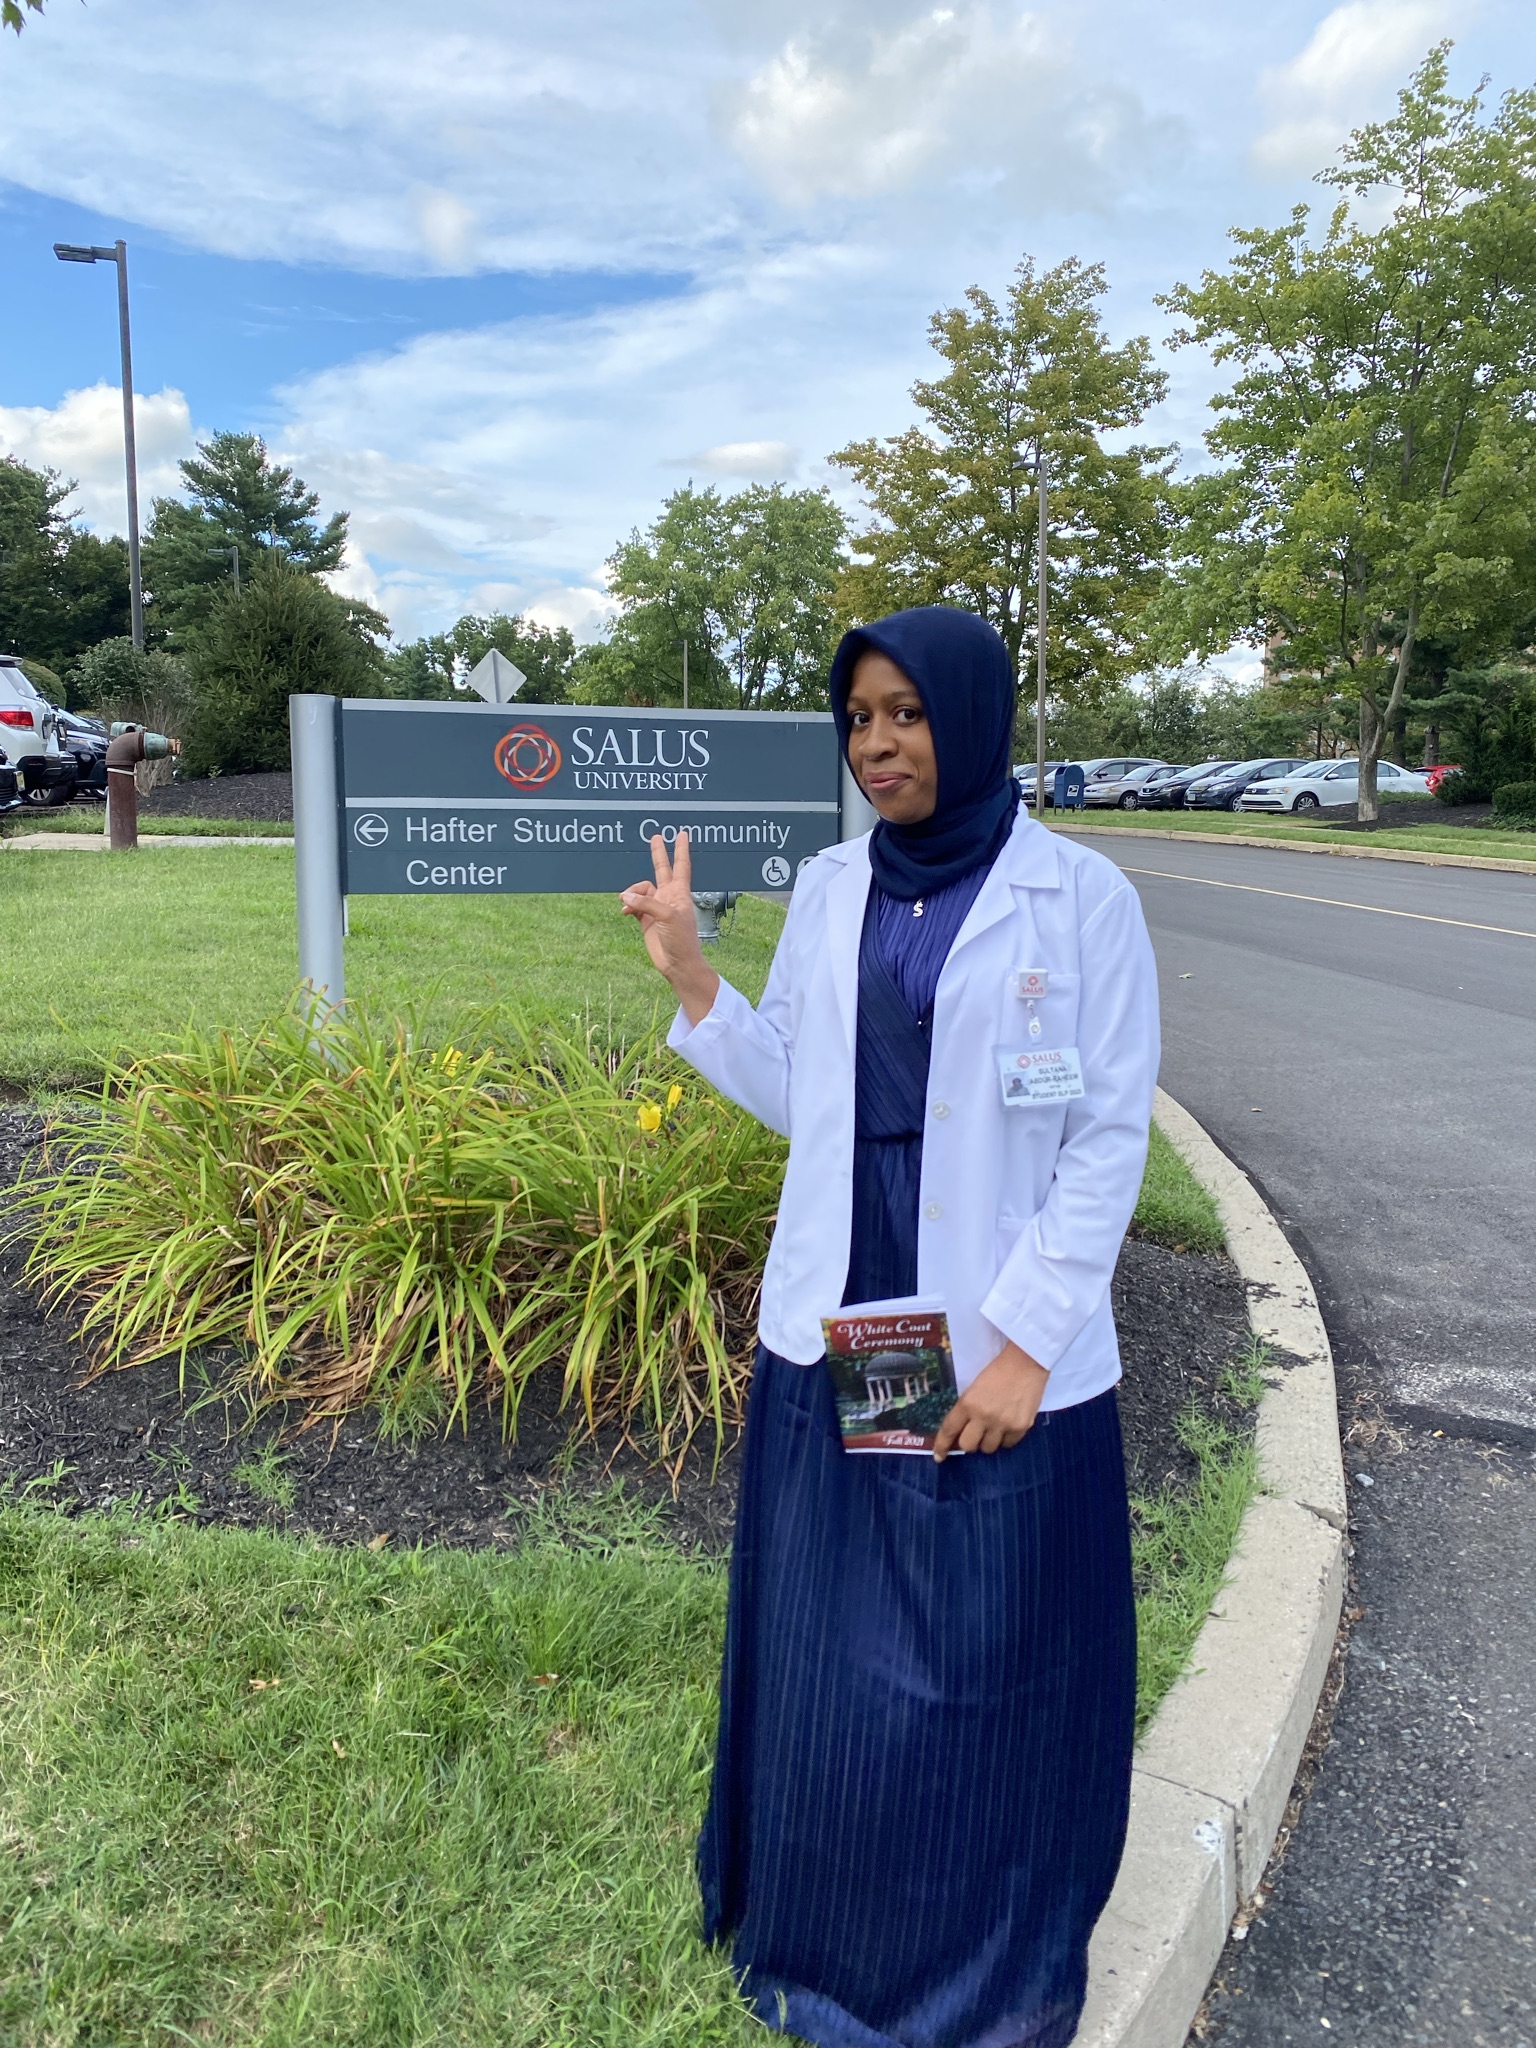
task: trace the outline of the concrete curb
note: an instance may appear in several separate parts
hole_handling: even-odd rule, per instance
[[[1073,833],[1189,842],[1274,849],[1345,858],[1392,861],[1417,865],[1510,872],[1536,876],[1536,861],[1485,855],[1465,855],[1296,840],[1274,836],[1242,835],[1200,831],[1055,823],[1050,829]]]
[[[1346,1504],[1331,1350],[1310,1282],[1269,1210],[1248,1181],[1181,1106],[1159,1090],[1155,1120],[1218,1204],[1230,1251],[1245,1281],[1253,1330],[1271,1349],[1282,1374],[1261,1403],[1256,1428],[1261,1490],[1245,1516],[1227,1581],[1201,1631],[1188,1669],[1165,1699],[1136,1754],[1127,1845],[1119,1879],[1091,1945],[1088,1999],[1076,2048],[1182,2048],[1220,1956],[1234,1912],[1259,1883],[1279,1827],[1329,1664],[1344,1588]]]

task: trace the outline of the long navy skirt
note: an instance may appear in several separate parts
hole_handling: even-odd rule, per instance
[[[1087,1940],[1113,1885],[1125,1835],[1133,1732],[1135,1636],[1121,1439],[1114,1393],[1044,1416],[1014,1449],[946,1459],[844,1453],[825,1366],[800,1367],[760,1347],[751,1395],[733,1559],[715,1780],[697,1855],[708,1939],[733,1938],[742,1994],[767,2026],[826,2048],[1061,2048],[1072,2039],[1084,2000]]]

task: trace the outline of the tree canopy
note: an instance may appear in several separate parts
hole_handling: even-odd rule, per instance
[[[155,501],[141,554],[152,632],[172,646],[181,646],[211,612],[215,595],[234,580],[231,550],[238,550],[240,579],[251,578],[262,561],[275,556],[310,574],[323,575],[341,566],[347,538],[348,515],[338,512],[322,525],[316,520],[320,499],[288,467],[272,462],[262,439],[253,434],[220,431],[179,464],[189,502],[164,496]]]
[[[1235,230],[1232,263],[1165,301],[1186,323],[1176,340],[1203,343],[1240,375],[1213,403],[1219,416],[1206,441],[1223,466],[1184,488],[1176,637],[1194,651],[1209,651],[1239,635],[1266,647],[1275,674],[1347,694],[1358,703],[1361,817],[1376,815],[1376,760],[1403,711],[1418,644],[1427,633],[1454,634],[1468,658],[1508,643],[1515,621],[1529,612],[1536,549],[1536,93],[1510,93],[1487,119],[1480,94],[1451,95],[1444,44],[1416,72],[1390,120],[1357,130],[1322,180],[1345,194],[1316,238],[1305,206],[1280,228]]]
[[[383,654],[377,640],[386,622],[367,607],[338,595],[279,550],[263,554],[237,593],[232,583],[215,595],[209,616],[196,636],[191,657],[195,686],[184,747],[184,766],[190,775],[280,769],[289,766],[288,696],[305,692],[367,697],[384,694]]]
[[[486,616],[463,615],[449,631],[404,644],[387,656],[386,671],[390,693],[406,698],[453,699],[464,695],[458,680],[494,648],[506,656],[528,679],[523,695],[529,702],[558,703],[569,701],[572,668],[577,652],[574,637],[566,626],[550,628],[521,616],[498,613]]]
[[[0,648],[62,671],[78,653],[103,638],[129,630],[127,547],[120,539],[102,539],[79,528],[63,511],[75,487],[52,472],[33,469],[11,458],[0,458]]]
[[[842,579],[838,607],[849,623],[913,604],[951,603],[974,609],[997,626],[1016,664],[1034,659],[1038,511],[1035,464],[1047,455],[1049,559],[1048,674],[1054,691],[1080,700],[1104,693],[1140,659],[1140,616],[1157,586],[1167,545],[1170,448],[1136,445],[1110,449],[1105,440],[1136,426],[1167,388],[1143,336],[1113,347],[1103,331],[1098,304],[1106,290],[1102,267],[1069,260],[1040,273],[1027,258],[1019,264],[1002,306],[980,287],[967,291],[965,305],[934,314],[929,339],[947,367],[940,377],[914,385],[912,395],[927,422],[888,439],[853,442],[830,458],[852,472],[877,520],[853,540],[855,560]]]
[[[573,689],[583,702],[681,704],[684,640],[688,641],[689,702],[746,709],[793,709],[819,703],[837,631],[833,597],[842,564],[847,523],[827,491],[756,485],[730,496],[689,485],[671,494],[653,525],[623,541],[608,562],[609,588],[622,607],[605,640],[578,656]]]

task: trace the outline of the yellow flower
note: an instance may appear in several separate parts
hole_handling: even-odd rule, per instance
[[[637,1105],[636,1116],[637,1127],[644,1133],[655,1133],[660,1127],[662,1120],[662,1112],[658,1105],[644,1100]]]
[[[439,1058],[439,1063],[444,1073],[451,1077],[462,1062],[463,1054],[460,1049],[450,1046],[443,1051]]]
[[[675,1082],[670,1088],[666,1100],[666,1106],[669,1113],[676,1110],[683,1098],[683,1087]]]

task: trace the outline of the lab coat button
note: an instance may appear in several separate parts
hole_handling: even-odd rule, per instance
[[[931,1202],[926,1205],[925,1214],[928,1220],[939,1220],[942,1215],[942,1206],[936,1202]]]
[[[936,1101],[932,1107],[932,1115],[938,1119],[946,1119],[950,1114],[950,1107],[946,1101]]]

